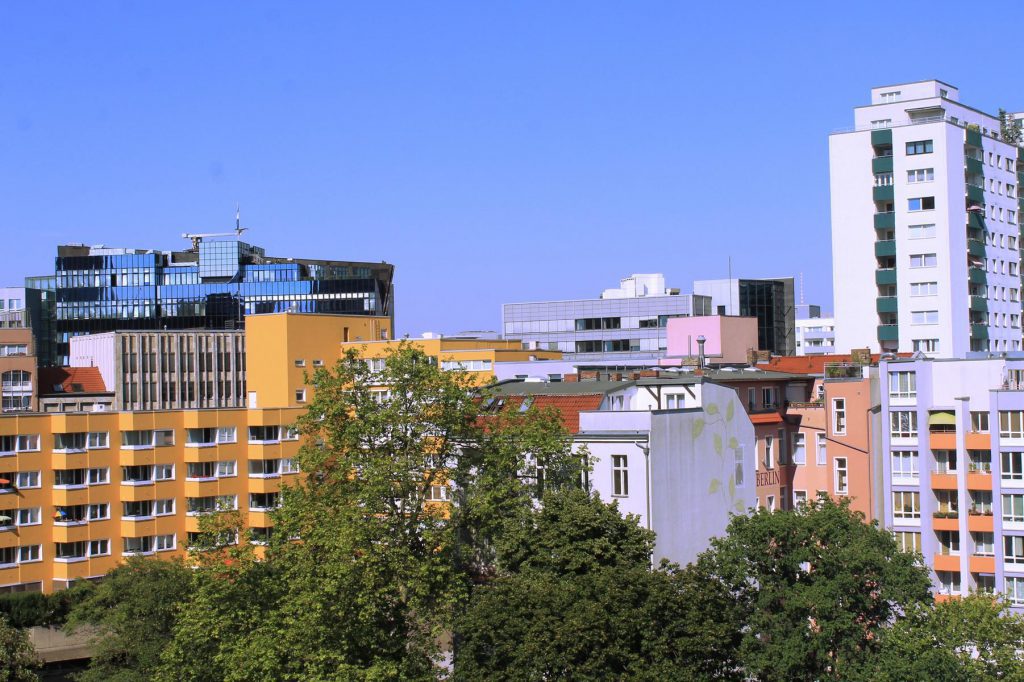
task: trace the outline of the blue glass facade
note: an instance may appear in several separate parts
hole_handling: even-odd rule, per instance
[[[70,338],[75,335],[134,329],[230,329],[244,327],[244,315],[287,311],[332,314],[393,316],[392,297],[393,265],[385,264],[266,257],[262,249],[237,240],[201,241],[197,251],[161,252],[69,246],[60,246],[56,260],[56,310],[55,329],[58,360],[66,365]]]

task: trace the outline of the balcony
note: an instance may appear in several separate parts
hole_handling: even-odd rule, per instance
[[[969,471],[967,475],[967,487],[969,490],[992,491],[992,476],[990,472],[971,472]]]
[[[956,515],[956,512],[935,512],[932,521],[932,526],[935,531],[959,531],[959,519]]]
[[[896,257],[896,245],[895,240],[880,240],[875,242],[874,247],[876,257]]]
[[[933,490],[949,490],[953,491],[957,490],[957,477],[955,473],[939,473],[933,472],[931,475],[931,486]]]
[[[969,201],[980,203],[984,203],[984,192],[983,188],[974,185],[966,184],[966,196]]]
[[[943,571],[960,572],[960,556],[955,554],[942,554],[940,553],[933,556],[933,568],[937,571]]]
[[[968,515],[968,531],[973,532],[994,532],[994,515]]]
[[[980,160],[968,156],[965,159],[965,168],[966,172],[972,175],[984,175],[984,165]]]
[[[968,212],[967,226],[976,229],[984,230],[986,227],[984,214],[980,212]]]
[[[987,284],[987,273],[982,268],[971,266],[968,271],[969,275],[969,282],[976,284]]]
[[[983,296],[970,296],[970,310],[982,312],[988,312],[988,304],[987,297]]]
[[[872,172],[876,174],[879,173],[891,173],[893,170],[893,157],[889,155],[887,156],[877,156],[872,159]]]
[[[884,185],[882,186],[877,186],[873,187],[873,200],[877,202],[890,202],[894,201],[894,187],[891,185]]]
[[[968,128],[966,131],[966,144],[981,149],[982,147],[982,136],[981,131]]]
[[[969,569],[971,573],[991,574],[995,572],[995,560],[993,556],[984,556],[972,555],[969,559]]]
[[[884,297],[878,297],[876,300],[876,311],[880,313],[896,313],[898,309],[897,306],[897,298],[894,296],[888,296]]]
[[[880,212],[874,214],[874,229],[895,229],[895,213],[891,211],[889,212]]]
[[[876,275],[875,279],[877,285],[893,285],[897,283],[897,272],[895,268],[884,268],[876,270]]]
[[[978,339],[986,339],[989,337],[988,328],[987,324],[981,324],[971,323],[971,337]]]
[[[881,341],[898,341],[898,325],[894,324],[886,324],[877,326],[878,340]]]
[[[968,253],[973,256],[983,259],[986,257],[986,245],[981,241],[973,239],[968,239]]]
[[[893,138],[891,129],[887,128],[883,129],[875,129],[871,130],[871,142],[872,146],[891,146]],[[980,147],[980,143],[976,146]]]

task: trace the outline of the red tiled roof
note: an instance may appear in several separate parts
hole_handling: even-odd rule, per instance
[[[580,429],[580,413],[584,411],[593,411],[598,410],[605,395],[601,392],[593,394],[560,394],[510,395],[504,397],[504,404],[500,411],[508,413],[517,412],[526,398],[532,398],[530,409],[543,409],[552,408],[558,412],[563,426],[569,433],[574,434],[578,433]],[[487,417],[486,413],[481,417]]]
[[[843,355],[784,356],[772,356],[769,361],[764,363],[757,363],[756,367],[760,369],[801,374],[824,374],[826,365],[837,364],[848,364],[852,362],[852,355],[847,354]],[[871,359],[871,364],[877,364],[880,358],[880,354],[872,354]],[[897,353],[897,357],[905,358],[912,357],[912,353]]]
[[[98,368],[94,367],[62,367],[58,368],[39,368],[39,394],[44,395],[50,395],[66,393],[106,393],[107,390]],[[62,389],[56,389],[59,384]]]
[[[751,424],[764,424],[779,423],[783,422],[782,416],[776,412],[769,412],[771,413],[751,414],[750,417]]]

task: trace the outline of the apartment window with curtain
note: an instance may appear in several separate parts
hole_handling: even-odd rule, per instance
[[[1020,452],[1001,452],[1002,464],[1001,476],[1002,480],[1015,481],[1024,480],[1024,453]]]
[[[899,520],[905,520],[920,519],[920,496],[919,492],[904,491],[895,491],[893,494],[893,518]]]
[[[917,451],[893,451],[891,455],[892,469],[892,477],[898,479],[918,479],[919,475],[919,457]]]
[[[848,495],[849,491],[848,486],[848,475],[847,458],[843,457],[836,457],[834,463],[835,493],[838,495]]]
[[[764,449],[763,466],[766,470],[774,468],[774,437],[770,436],[765,436],[764,443]]]
[[[827,464],[827,436],[823,433],[818,433],[816,436],[816,465],[823,466]]]
[[[628,461],[626,455],[612,455],[612,492],[613,496],[623,497],[628,496],[629,492],[628,471]]]
[[[891,438],[916,438],[918,434],[917,421],[917,413],[912,411],[894,411],[890,413]]]
[[[796,433],[793,437],[793,462],[797,465],[806,465],[806,435],[803,433]]]
[[[1000,431],[1001,438],[1012,438],[1019,439],[1024,438],[1024,411],[999,411]]]
[[[891,372],[889,375],[889,391],[890,397],[897,398],[911,398],[916,397],[916,372]]]
[[[834,435],[845,435],[846,431],[846,407],[844,398],[834,398],[832,401],[832,430]]]

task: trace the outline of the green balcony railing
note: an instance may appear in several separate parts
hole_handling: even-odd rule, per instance
[[[896,245],[895,240],[881,240],[875,242],[874,248],[876,257],[894,257],[896,254]]]
[[[967,172],[974,175],[984,175],[984,167],[982,162],[975,158],[967,157],[965,160],[965,167]]]
[[[972,338],[981,339],[987,339],[989,335],[988,332],[988,326],[985,324],[971,323],[971,334]]]
[[[874,225],[875,229],[895,229],[895,212],[882,212],[874,214]]]
[[[897,274],[895,268],[876,269],[876,285],[892,285],[897,283]]]
[[[970,309],[974,311],[986,312],[988,311],[987,298],[984,296],[978,296],[972,295],[970,298]]]
[[[897,299],[895,296],[887,296],[885,297],[877,297],[876,302],[876,309],[878,313],[894,313],[898,312]]]
[[[980,130],[976,130],[966,129],[966,143],[977,148],[982,148],[982,135]]]
[[[984,201],[984,190],[980,187],[968,184],[966,187],[966,195],[969,200],[980,203]]]
[[[987,284],[987,274],[983,269],[976,267],[969,267],[968,272],[970,282],[976,284]]]
[[[898,341],[898,325],[892,324],[886,324],[884,325],[877,325],[878,341]]]
[[[892,129],[877,129],[871,131],[871,144],[874,146],[883,146],[892,144]]]
[[[873,173],[884,173],[886,172],[891,173],[893,170],[893,158],[890,154],[889,156],[884,156],[874,157],[872,160],[872,169]]]
[[[877,186],[873,187],[873,197],[874,201],[894,201],[894,188],[891,184],[886,186]]]
[[[970,211],[969,210],[968,215],[967,223],[970,227],[984,230],[986,227],[984,214],[982,212]]]
[[[986,255],[986,246],[983,242],[973,239],[968,239],[968,252],[972,255],[983,259]]]

